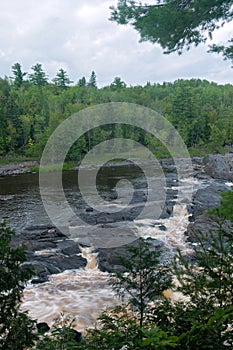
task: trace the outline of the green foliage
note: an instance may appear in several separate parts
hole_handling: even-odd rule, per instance
[[[20,88],[22,86],[24,77],[27,73],[26,72],[22,72],[21,65],[19,63],[15,63],[12,67],[12,71],[14,75],[14,84],[16,88]]]
[[[113,82],[111,83],[110,88],[111,90],[115,91],[119,91],[121,89],[126,87],[126,86],[125,82],[122,81],[120,77],[115,77]]]
[[[66,89],[72,82],[69,78],[66,71],[65,71],[61,68],[57,74],[54,80],[55,83],[59,88]]]
[[[180,349],[190,350],[199,349],[228,349],[233,343],[233,337],[231,328],[233,324],[233,314],[232,310],[233,300],[232,289],[233,291],[233,278],[232,274],[233,258],[233,234],[232,225],[225,219],[229,219],[228,214],[232,212],[233,207],[232,192],[228,192],[224,197],[219,209],[214,211],[216,223],[210,233],[200,233],[196,235],[197,244],[194,248],[193,260],[191,262],[179,252],[174,264],[173,272],[178,282],[177,290],[182,293],[186,300],[172,303],[168,301],[160,304],[155,310],[154,317],[158,326],[169,333],[180,337]]]
[[[219,207],[211,210],[210,213],[211,213],[218,216],[218,218],[222,219],[220,218],[231,220],[229,221],[233,222],[233,191],[226,191],[228,192],[221,193],[221,195],[222,199],[221,199]]]
[[[78,86],[82,87],[86,87],[87,85],[86,79],[87,78],[83,77],[81,78],[80,78],[78,82]]]
[[[142,3],[141,1],[123,0],[118,0],[117,7],[111,6],[112,11],[110,20],[115,21],[120,24],[125,24],[130,23],[139,33],[142,40],[148,40],[154,43],[159,43],[164,50],[164,53],[170,53],[176,51],[181,54],[184,49],[189,49],[192,45],[196,46],[212,38],[212,34],[214,30],[222,26],[226,23],[232,21],[233,17],[232,8],[233,3],[232,0],[191,0],[181,1],[167,0],[163,1],[157,0],[152,4]],[[210,46],[210,51],[224,54],[224,59],[233,60],[233,39],[228,40],[228,45],[215,45]]]
[[[93,330],[89,330],[85,339],[85,349],[93,350],[97,349],[106,350],[112,349],[117,350],[125,349],[130,350],[149,349],[154,350],[152,349],[162,350],[171,349],[177,347],[179,342],[179,337],[175,336],[171,336],[166,332],[162,331],[157,327],[155,328],[149,324],[146,325],[147,328],[141,328],[139,324],[136,315],[130,310],[129,306],[119,306],[109,312],[103,313],[99,320],[99,326]]]
[[[193,154],[220,152],[224,152],[224,146],[233,144],[233,102],[232,97],[233,89],[232,85],[219,85],[203,80],[196,79],[186,80],[178,80],[173,83],[153,84],[148,83],[144,86],[127,87],[120,77],[116,77],[111,85],[97,89],[95,72],[92,72],[88,84],[83,76],[76,86],[71,86],[69,78],[64,70],[60,69],[52,83],[48,83],[48,79],[40,63],[33,66],[34,72],[28,76],[28,81],[17,62],[13,67],[16,75],[13,81],[6,78],[0,80],[0,155],[15,154],[40,157],[48,139],[57,126],[71,115],[85,108],[99,103],[116,102],[126,102],[139,104],[153,109],[165,116],[177,129],[188,147],[192,150]],[[92,134],[84,135],[71,149],[68,156],[70,160],[80,160],[85,153],[98,141],[103,141],[110,138],[130,138],[148,147],[159,158],[170,156],[168,152],[158,140],[136,128],[131,127],[129,119],[129,125],[110,125],[99,133],[96,129]]]
[[[33,332],[34,322],[28,317],[26,313],[21,312],[19,308],[23,290],[26,283],[32,276],[32,271],[24,268],[22,266],[26,259],[24,252],[21,248],[12,248],[10,244],[12,235],[15,233],[6,226],[5,222],[0,223],[0,347],[4,350],[17,350],[26,349],[26,347],[32,345],[35,338]]]
[[[38,63],[31,67],[34,73],[30,74],[29,77],[31,82],[38,87],[41,87],[47,84],[47,78],[45,73],[42,68],[42,65]]]
[[[113,287],[121,297],[125,297],[133,304],[135,309],[138,313],[138,319],[141,328],[147,320],[147,316],[150,312],[150,302],[151,302],[161,297],[163,291],[171,286],[171,278],[169,275],[167,267],[160,263],[159,259],[161,254],[161,251],[159,247],[155,247],[142,239],[139,239],[135,246],[128,247],[129,255],[129,259],[121,259],[121,265],[125,268],[126,272],[122,274],[122,273],[116,271],[112,276],[110,282]]]
[[[74,333],[73,329],[75,320],[68,316],[61,315],[61,317],[55,320],[52,331],[48,334],[43,335],[39,341],[37,341],[36,346],[32,348],[35,350],[67,350],[84,349],[81,344],[78,343],[74,338]]]
[[[141,348],[156,349],[161,350],[165,350],[169,348],[174,348],[178,347],[179,339],[179,337],[175,336],[168,336],[167,332],[162,331],[158,328],[154,328],[147,330],[143,330],[143,338],[146,338],[142,341],[141,346]]]
[[[128,349],[140,349],[140,345],[142,336],[142,332],[140,327],[138,325],[135,317],[131,315],[129,311],[124,307],[118,306],[110,312],[103,313],[100,318],[98,327],[96,329],[90,330],[85,338],[86,344],[86,348],[90,350],[100,349],[103,350],[110,350],[108,349],[120,350],[124,346]]]
[[[112,349],[116,350],[125,349],[131,350],[144,349],[169,349],[178,345],[178,337],[170,335],[166,332],[154,327],[150,322],[151,304],[160,298],[163,290],[171,286],[171,279],[167,268],[158,262],[161,253],[159,248],[153,246],[143,239],[139,239],[134,246],[128,247],[128,259],[122,259],[121,263],[125,270],[125,273],[114,272],[110,279],[110,283],[113,287],[119,296],[126,298],[127,302],[103,313],[99,319],[96,328],[88,331],[85,341],[86,349],[96,349],[107,350]]]
[[[96,77],[96,75],[94,71],[92,71],[90,77],[89,81],[87,85],[89,87],[97,88]]]

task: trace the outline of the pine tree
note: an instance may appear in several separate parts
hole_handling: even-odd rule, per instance
[[[186,49],[189,49],[192,45],[196,46],[202,43],[206,43],[207,39],[212,40],[212,35],[213,31],[233,19],[232,12],[232,0],[163,0],[156,0],[149,4],[145,1],[131,0],[118,0],[117,7],[112,6],[111,20],[123,25],[130,23],[139,33],[142,40],[148,40],[154,43],[160,44],[166,54],[176,51],[180,54]],[[233,60],[233,38],[231,37],[224,46],[215,44],[210,46],[210,51],[218,53],[222,53],[225,59]]]
[[[150,302],[160,298],[164,290],[170,287],[172,283],[167,267],[160,263],[161,248],[155,247],[141,238],[137,242],[135,246],[131,246],[128,248],[129,254],[129,259],[121,259],[121,264],[125,269],[125,273],[117,272],[117,271],[112,275],[110,283],[119,295],[123,296],[129,300],[137,311],[140,327],[142,327],[147,320],[147,316],[150,312],[150,308],[149,304]]]
[[[88,88],[89,87],[97,88],[96,77],[96,75],[94,71],[92,71],[91,74],[88,84]]]
[[[61,68],[54,79],[55,84],[59,87],[63,89],[66,89],[72,82],[69,78],[66,71],[65,71]]]
[[[26,72],[22,72],[21,65],[19,63],[15,63],[12,67],[12,71],[14,75],[13,80],[14,78],[14,85],[16,88],[20,88],[21,87],[23,83],[23,79],[26,74],[27,74]]]
[[[31,82],[35,85],[39,87],[41,87],[45,85],[47,85],[48,81],[45,73],[42,68],[42,65],[38,63],[36,65],[32,66],[32,68],[31,69],[35,72],[31,74],[29,74],[29,78]]]
[[[86,87],[87,85],[86,79],[87,78],[83,77],[81,78],[80,78],[78,82],[78,86],[82,87]]]

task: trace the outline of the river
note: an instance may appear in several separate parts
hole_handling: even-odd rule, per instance
[[[76,328],[82,332],[88,327],[93,327],[96,319],[106,307],[112,306],[119,302],[108,284],[108,274],[100,271],[97,264],[96,255],[91,248],[84,248],[81,253],[87,260],[87,265],[85,269],[68,270],[60,274],[50,276],[50,281],[35,286],[29,283],[24,293],[24,299],[22,305],[23,310],[29,310],[29,314],[40,322],[47,322],[51,325],[54,319],[62,313],[69,314],[76,318]],[[165,242],[168,252],[174,252],[177,247],[186,251],[190,251],[184,233],[189,222],[189,214],[187,209],[188,199],[191,194],[190,192],[207,184],[191,177],[183,178],[179,183],[179,189],[175,174],[167,173],[166,178],[165,191],[171,193],[166,198],[166,205],[173,206],[171,214],[155,218],[147,212],[147,217],[135,218],[134,223],[139,236],[156,238]],[[31,226],[51,225],[50,220],[44,209],[40,195],[38,174],[24,174],[15,176],[7,176],[0,178],[0,218],[5,218],[11,227],[15,229],[18,234]],[[77,214],[85,211],[85,205],[77,189],[77,171],[64,172],[63,179],[63,186],[66,198]],[[102,197],[114,194],[113,187],[120,180],[130,178],[134,171],[130,166],[124,167],[116,166],[113,171],[109,167],[107,171],[108,181],[104,181],[101,190]],[[127,197],[132,188],[129,188],[128,182],[120,181],[119,189],[122,197]],[[87,169],[85,174],[87,186],[92,169]],[[142,194],[142,185],[135,188],[138,194]],[[178,189],[181,194],[178,201],[176,201]],[[115,206],[119,208],[121,204],[114,202]],[[141,176],[139,183],[144,182]],[[60,212],[61,220],[64,213]]]

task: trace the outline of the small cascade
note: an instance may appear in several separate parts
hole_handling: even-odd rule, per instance
[[[101,272],[98,268],[98,264],[97,259],[98,253],[96,253],[94,247],[80,247],[81,252],[80,255],[86,259],[87,263],[85,269],[71,270],[67,270],[59,274],[49,276],[49,281],[36,285],[29,284],[24,291],[24,295],[21,307],[23,311],[28,310],[30,316],[40,322],[47,322],[51,327],[55,319],[60,317],[61,313],[76,318],[75,327],[78,331],[85,332],[86,329],[94,327],[97,319],[106,308],[112,307],[119,302],[108,283],[108,273]]]
[[[179,188],[174,185],[172,188],[174,190],[179,190],[181,193],[180,200],[174,205],[172,214],[169,218],[163,219],[159,219],[159,222],[150,221],[146,220],[135,220],[138,230],[140,236],[146,238],[151,237],[163,241],[169,253],[174,254],[178,248],[188,255],[192,250],[186,240],[186,236],[184,234],[188,226],[189,222],[189,218],[190,214],[188,213],[187,204],[189,201],[190,195],[195,192],[200,185],[198,179],[183,179]],[[161,227],[163,228],[161,231]]]
[[[97,270],[98,268],[98,262],[97,260],[98,252],[95,252],[95,247],[84,247],[80,245],[79,244],[80,251],[81,249],[81,254],[80,254],[83,258],[87,260],[87,264],[86,265],[85,270]]]

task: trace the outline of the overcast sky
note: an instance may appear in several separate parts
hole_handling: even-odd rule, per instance
[[[21,63],[23,71],[30,72],[30,66],[40,62],[48,76],[52,79],[60,68],[65,69],[75,84],[83,75],[88,79],[92,70],[96,71],[98,87],[110,84],[116,76],[120,76],[128,85],[145,85],[148,81],[153,82],[173,81],[179,78],[201,78],[220,83],[233,83],[233,71],[229,62],[223,61],[222,57],[215,54],[208,54],[205,46],[195,48],[181,56],[174,54],[168,56],[163,54],[159,46],[148,43],[139,43],[139,35],[129,26],[120,26],[108,20],[110,16],[109,6],[116,4],[117,0],[6,0],[1,0],[0,15],[0,77],[11,76],[11,66],[17,62]],[[215,35],[217,41],[229,38],[233,31],[232,24],[230,24]]]

